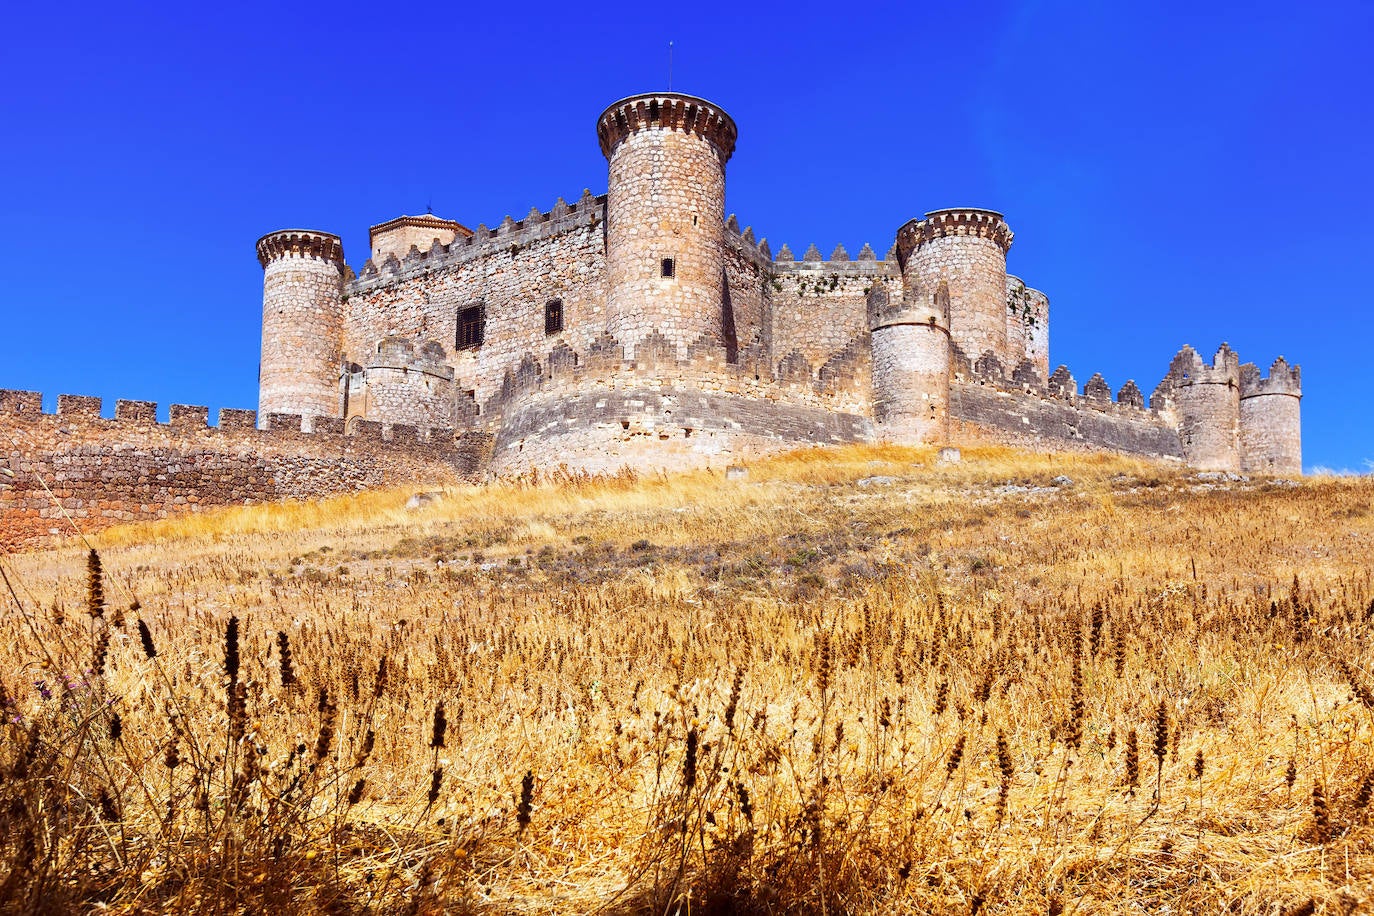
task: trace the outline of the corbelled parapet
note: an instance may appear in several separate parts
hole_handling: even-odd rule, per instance
[[[1020,339],[1009,345],[1006,256],[1013,236],[1001,214],[991,210],[959,208],[931,211],[922,219],[910,220],[898,230],[896,242],[897,259],[903,272],[906,299],[912,304],[931,304],[943,289],[948,304],[947,319],[951,339],[974,360],[990,352],[1002,366],[1016,366],[1026,357],[1026,346]]]
[[[663,128],[694,133],[708,139],[721,155],[722,164],[732,156],[737,139],[737,128],[733,119],[718,106],[704,99],[677,93],[649,93],[624,98],[607,107],[598,119],[597,130],[601,151],[609,159],[617,145],[632,133],[644,129]]]
[[[257,256],[261,266],[265,268],[273,261],[286,257],[312,258],[336,264],[342,269],[344,261],[342,241],[338,235],[310,230],[288,229],[270,233],[260,238],[256,244]]]
[[[971,237],[988,239],[997,244],[1005,254],[1012,245],[1014,235],[1005,221],[1003,214],[989,210],[969,208],[952,208],[927,212],[924,219],[912,219],[900,228],[897,235],[897,249],[899,257],[904,263],[914,249],[935,239],[954,237]]]

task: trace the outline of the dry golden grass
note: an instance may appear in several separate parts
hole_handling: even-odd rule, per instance
[[[938,464],[932,450],[861,447],[803,452],[755,464],[742,482],[706,472],[666,477],[552,478],[447,490],[441,502],[407,512],[408,491],[207,513],[101,533],[99,577],[78,548],[6,557],[0,564],[13,587],[0,618],[0,909],[150,912],[928,913],[1355,913],[1374,907],[1374,651],[1374,518],[1365,479],[1225,482],[1124,458],[968,449],[961,464]]]

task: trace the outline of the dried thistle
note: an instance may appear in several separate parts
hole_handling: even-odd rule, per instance
[[[139,618],[137,621],[137,628],[142,648],[146,658],[150,660],[157,657],[157,651],[153,641],[149,627],[143,619]]]
[[[817,682],[819,691],[822,695],[828,690],[832,673],[832,649],[828,635],[822,634],[818,640]]]
[[[288,688],[295,684],[297,679],[294,669],[293,654],[290,644],[289,634],[285,631],[279,631],[277,637],[281,684],[283,688]]]
[[[1345,660],[1341,660],[1336,663],[1362,705],[1374,713],[1374,691],[1364,681],[1355,667]]]
[[[1294,759],[1290,758],[1285,771],[1285,781],[1287,788],[1291,791],[1295,783],[1297,776],[1297,771]]]
[[[745,669],[741,668],[736,671],[732,685],[730,697],[724,715],[724,722],[729,733],[734,734],[734,721],[738,706]]]
[[[1096,657],[1101,647],[1103,630],[1105,618],[1103,605],[1100,601],[1095,604],[1091,615],[1089,637],[1089,653],[1091,657]]]
[[[737,797],[741,814],[752,824],[753,818],[753,810],[749,793],[747,789],[742,782],[737,781],[735,785]]]
[[[686,740],[686,748],[683,769],[684,786],[686,790],[690,790],[695,786],[697,778],[697,758],[699,737],[696,728],[691,728],[688,733]]]
[[[97,801],[102,819],[108,822],[117,823],[123,819],[115,799],[107,788],[102,787],[98,795]]]
[[[997,761],[1004,785],[1010,783],[1014,775],[1014,768],[1008,742],[1004,732],[999,731],[996,745]]]
[[[379,659],[376,675],[374,679],[373,694],[374,699],[379,699],[384,695],[386,688],[388,675],[387,660],[385,656]]]
[[[239,620],[237,616],[231,616],[226,627],[224,643],[224,670],[231,683],[237,682],[240,668],[239,633]]]
[[[122,737],[122,719],[119,713],[116,711],[111,713],[111,717],[109,725],[109,737],[112,742],[118,742]]]
[[[1083,686],[1082,667],[1080,658],[1075,654],[1072,667],[1070,712],[1066,738],[1066,743],[1069,748],[1077,749],[1081,745],[1086,710],[1083,694]],[[1075,645],[1080,645],[1079,641],[1075,640]]]
[[[529,825],[531,818],[532,802],[534,779],[532,771],[527,771],[522,780],[520,797],[516,813],[518,826],[522,831]]]
[[[1169,730],[1169,723],[1167,703],[1165,699],[1161,699],[1157,709],[1154,724],[1153,752],[1161,769],[1168,752]]]
[[[947,775],[952,776],[960,765],[964,751],[966,740],[965,735],[961,734],[957,739],[950,752],[946,765]]]
[[[1138,738],[1136,730],[1132,730],[1127,734],[1125,748],[1125,778],[1127,786],[1132,790],[1139,786],[1139,757]]]
[[[429,745],[433,749],[439,749],[445,747],[445,738],[448,725],[444,704],[441,700],[435,706],[433,715],[431,739]]]
[[[362,767],[368,760],[375,746],[375,731],[369,728],[365,734],[362,744],[355,758],[354,764],[355,768]]]
[[[1312,795],[1314,834],[1318,842],[1323,842],[1329,837],[1330,821],[1330,810],[1324,791],[1319,783],[1314,783]]]
[[[949,687],[948,680],[942,680],[937,686],[935,700],[933,708],[933,714],[938,720],[947,708],[948,701]]]
[[[443,777],[443,766],[438,766],[432,771],[431,782],[427,796],[427,803],[428,807],[432,807],[437,801],[439,795]]]
[[[1119,628],[1119,624],[1113,626],[1113,631],[1115,635],[1114,646],[1114,676],[1119,680],[1124,678],[1126,663],[1126,648],[1124,638],[1122,634],[1118,632]]]
[[[363,778],[359,778],[352,787],[347,797],[347,803],[350,807],[358,804],[362,797],[366,786],[366,780]]]
[[[1204,774],[1205,763],[1203,751],[1201,749],[1197,750],[1193,764],[1193,777],[1198,780],[1201,780]]]
[[[90,548],[87,560],[88,574],[88,583],[87,606],[88,614],[94,618],[101,618],[105,612],[105,599],[103,585],[103,572],[101,559],[96,549]]]

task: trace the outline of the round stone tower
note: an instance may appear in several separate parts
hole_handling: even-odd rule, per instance
[[[259,415],[264,421],[269,413],[290,413],[310,417],[338,417],[341,413],[340,373],[343,317],[342,291],[344,267],[342,243],[337,235],[306,230],[283,230],[263,236],[257,243],[257,256],[264,269],[264,286]]]
[[[932,211],[920,220],[912,219],[898,230],[898,251],[908,291],[914,289],[918,301],[930,302],[940,282],[947,283],[950,306],[948,318],[949,336],[972,363],[991,351],[1009,376],[1024,355],[1011,349],[1008,340],[1006,255],[1014,236],[999,212],[964,208]]]
[[[1179,420],[1179,431],[1183,453],[1188,464],[1201,470],[1237,472],[1241,471],[1239,358],[1224,342],[1209,366],[1191,347],[1185,346],[1172,361],[1168,377]]]
[[[607,329],[625,348],[631,358],[638,343],[657,330],[676,350],[680,357],[702,338],[723,348],[722,320],[724,297],[723,256],[725,166],[735,147],[737,128],[731,117],[710,101],[675,93],[653,93],[626,98],[609,106],[598,119],[599,146],[609,161],[606,245],[608,283]]]
[[[867,313],[871,339],[874,416],[881,439],[904,444],[947,442],[949,430],[950,350],[948,285],[942,282],[927,294],[908,285],[902,300],[892,301],[884,284],[876,282],[867,296]]]
[[[1282,475],[1302,475],[1300,418],[1301,378],[1300,366],[1290,366],[1281,355],[1270,367],[1268,376],[1263,378],[1255,364],[1248,363],[1240,367],[1240,393],[1239,412],[1241,451],[1241,470],[1247,473]]]

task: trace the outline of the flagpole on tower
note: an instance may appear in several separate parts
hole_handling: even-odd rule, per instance
[[[673,43],[670,39],[668,51],[668,90],[671,91],[673,54]]]

